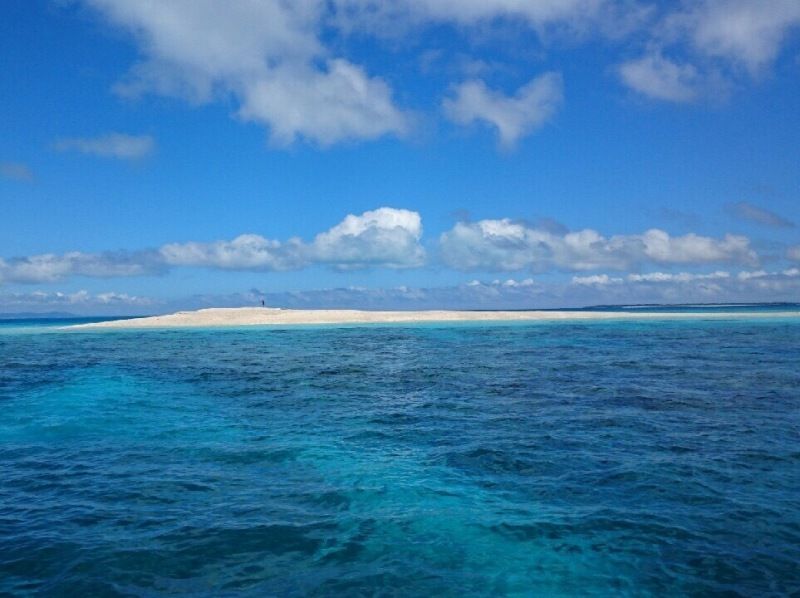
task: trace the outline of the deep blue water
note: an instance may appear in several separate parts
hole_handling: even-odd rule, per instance
[[[483,595],[782,596],[800,593],[800,320],[486,324],[62,333],[38,324],[4,325],[0,338],[0,594],[91,595]]]

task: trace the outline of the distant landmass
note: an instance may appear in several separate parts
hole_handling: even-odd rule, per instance
[[[69,312],[16,312],[14,313],[0,313],[0,319],[57,319],[76,318],[83,317]]]

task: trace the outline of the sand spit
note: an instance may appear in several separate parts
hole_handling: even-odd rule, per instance
[[[800,311],[723,313],[719,312],[625,312],[577,311],[454,311],[450,310],[406,311],[328,310],[301,310],[274,308],[212,308],[193,311],[183,311],[166,315],[75,325],[64,328],[69,329],[119,329],[252,326],[315,324],[453,322],[488,321],[559,321],[582,320],[725,319],[779,318],[800,317]]]

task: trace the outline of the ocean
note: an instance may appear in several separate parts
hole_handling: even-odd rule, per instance
[[[107,596],[326,596],[798,596],[800,580],[800,319],[485,323],[79,332],[58,331],[50,320],[4,321],[0,328],[0,595]]]

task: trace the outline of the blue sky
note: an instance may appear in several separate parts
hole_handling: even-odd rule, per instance
[[[212,304],[248,304],[262,297],[284,305],[526,307],[657,301],[799,300],[800,291],[800,3],[721,0],[674,2],[591,0],[401,0],[392,4],[363,0],[260,2],[9,1],[0,8],[0,47],[4,66],[0,79],[0,311],[72,311],[78,313],[141,313]]]

